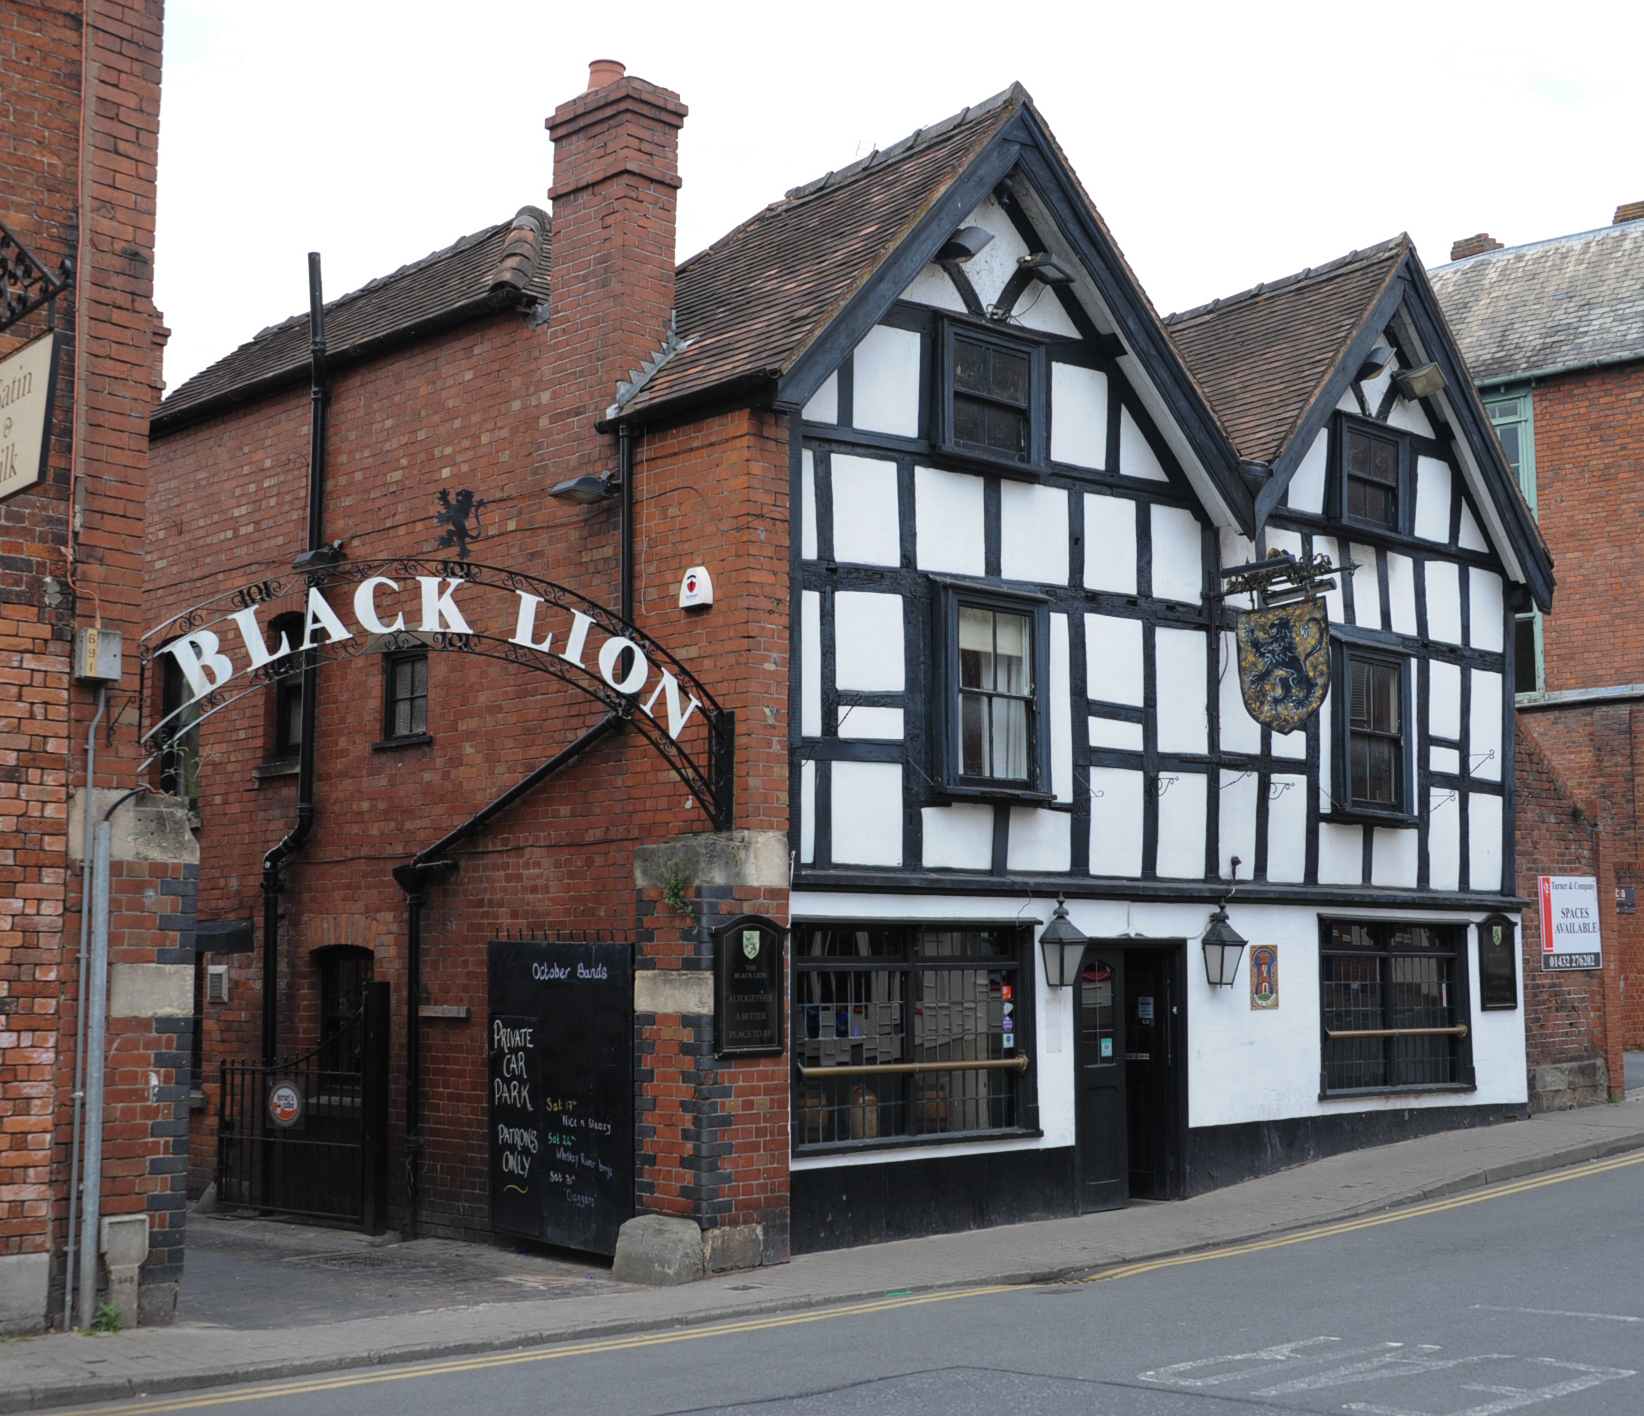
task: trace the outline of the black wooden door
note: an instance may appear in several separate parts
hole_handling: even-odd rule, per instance
[[[1092,945],[1086,952],[1075,1004],[1078,1041],[1077,1120],[1081,1212],[1122,1208],[1128,1203],[1129,1189],[1125,1078],[1124,951]]]
[[[1178,1097],[1179,1031],[1175,978],[1178,949],[1133,950],[1128,953],[1124,992],[1129,1189],[1131,1196],[1156,1199],[1173,1198],[1177,1192],[1179,1117]]]

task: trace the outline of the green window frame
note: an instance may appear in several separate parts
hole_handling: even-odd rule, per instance
[[[1538,516],[1535,452],[1533,389],[1527,384],[1504,387],[1483,393],[1483,401],[1507,461],[1514,472],[1532,514]],[[1541,612],[1534,607],[1515,616],[1515,692],[1519,695],[1545,692],[1544,629]]]

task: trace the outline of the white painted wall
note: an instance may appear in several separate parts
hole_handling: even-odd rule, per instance
[[[1414,828],[1378,828],[1374,828],[1372,871],[1372,883],[1379,887],[1416,887],[1418,872],[1418,831]]]
[[[1275,883],[1300,883],[1304,881],[1307,837],[1307,785],[1305,776],[1276,776],[1271,777],[1267,804],[1268,818],[1268,880]]]
[[[1305,759],[1307,755],[1307,735],[1303,729],[1287,734],[1274,733],[1271,737],[1272,752],[1277,757]]]
[[[802,453],[802,475],[801,482],[802,504],[802,558],[809,560],[818,559],[818,533],[815,476],[815,458],[812,450],[806,449]]]
[[[1470,507],[1464,502],[1461,513],[1458,545],[1463,549],[1484,552],[1490,549]]]
[[[1202,772],[1173,771],[1167,775],[1178,778],[1165,787],[1166,773],[1160,772],[1161,793],[1158,799],[1158,846],[1156,867],[1159,877],[1202,879],[1205,873],[1206,810],[1208,777]]]
[[[979,253],[964,264],[965,272],[985,309],[996,303],[1005,285],[1016,271],[1019,259],[1030,253],[1005,212],[990,195],[959,226],[977,225],[990,232],[994,239]]]
[[[800,850],[801,863],[812,864],[815,858],[815,824],[816,764],[814,760],[806,760],[801,765]]]
[[[807,737],[820,737],[822,732],[822,674],[820,593],[815,591],[801,591],[801,733]]]
[[[1460,808],[1456,793],[1446,788],[1435,787],[1430,790],[1428,812],[1429,888],[1440,891],[1453,891],[1459,888],[1460,867]]]
[[[1084,560],[1083,583],[1087,588],[1129,595],[1137,592],[1137,503],[1127,498],[1102,495],[1085,494]]]
[[[1362,879],[1363,827],[1322,822],[1319,827],[1319,859],[1318,876],[1320,884],[1360,884]]]
[[[1135,877],[1140,875],[1142,863],[1142,837],[1138,825],[1141,819],[1143,798],[1143,773],[1133,770],[1097,766],[1091,768],[1091,836],[1089,850],[1091,875]]]
[[[1396,401],[1387,418],[1388,426],[1409,431],[1427,438],[1435,438],[1435,432],[1419,401],[1411,401],[1400,396]]]
[[[984,478],[923,467],[915,467],[916,564],[920,570],[982,577],[985,573]]]
[[[1435,660],[1429,662],[1429,735],[1454,740],[1460,738],[1460,667],[1449,663]]]
[[[903,692],[905,682],[902,597],[894,594],[842,591],[835,594],[834,604],[836,688],[843,690]]]
[[[985,871],[991,869],[994,808],[986,804],[958,804],[946,806],[922,808],[923,865],[927,868],[946,868]]]
[[[1461,629],[1458,568],[1454,562],[1439,560],[1427,560],[1425,567],[1427,611],[1429,638],[1459,645],[1462,640]]]
[[[1501,674],[1475,669],[1471,671],[1469,736],[1470,758],[1468,772],[1470,776],[1492,781],[1500,781],[1503,763],[1502,742],[1503,683]]]
[[[1001,539],[1001,572],[1004,579],[1063,585],[1068,585],[1068,492],[1060,488],[1005,480],[1000,486]]]
[[[1426,456],[1418,456],[1416,463],[1416,503],[1413,532],[1420,538],[1447,544],[1449,537],[1449,523],[1452,500],[1451,469],[1445,461]]]
[[[1220,774],[1219,791],[1219,874],[1226,879],[1235,878],[1231,863],[1232,856],[1240,857],[1237,879],[1250,880],[1254,869],[1259,780],[1254,771],[1242,772],[1223,769]]]
[[[836,424],[838,420],[838,373],[830,373],[802,410],[802,419],[820,423]]]
[[[1107,380],[1104,372],[1052,361],[1051,457],[1053,461],[1091,469],[1103,469],[1106,458],[1107,419]]]
[[[896,463],[889,461],[834,453],[830,460],[833,515],[834,558],[840,563],[900,566],[899,502]]]
[[[1166,473],[1128,408],[1122,408],[1120,418],[1120,464],[1117,470],[1123,475],[1157,481],[1169,481]]]
[[[1208,726],[1206,704],[1206,642],[1203,632],[1158,626],[1155,631],[1155,658],[1157,693],[1157,733],[1159,750],[1172,753],[1205,753],[1208,747]]]
[[[1156,503],[1151,508],[1153,594],[1157,597],[1200,605],[1203,587],[1203,563],[1200,525],[1189,510]]]
[[[1261,727],[1249,714],[1245,706],[1239,680],[1235,634],[1225,631],[1221,636],[1218,665],[1218,684],[1220,743],[1223,750],[1244,753],[1259,753],[1261,744]],[[1253,858],[1245,855],[1246,862]]]
[[[900,741],[904,736],[904,714],[901,708],[881,707],[846,704],[838,709],[837,733],[840,738]]]
[[[1398,633],[1413,636],[1418,633],[1414,579],[1414,563],[1409,557],[1393,552],[1388,552],[1389,628]]]
[[[1325,599],[1328,619],[1331,623],[1342,624],[1346,623],[1344,594],[1341,587],[1347,576],[1338,574],[1332,577],[1337,588],[1326,592]],[[1335,538],[1321,536],[1314,539],[1315,552],[1329,554],[1332,564],[1340,566],[1345,558],[1345,542]]]
[[[1140,621],[1100,615],[1085,615],[1088,697],[1098,701],[1141,706],[1144,694],[1143,653],[1143,627]]]
[[[924,267],[920,273],[899,297],[904,300],[962,314],[967,312],[964,302],[945,270],[940,266],[933,263]]]
[[[1287,489],[1287,504],[1295,510],[1322,515],[1324,504],[1329,443],[1329,430],[1327,426],[1317,434],[1307,453],[1297,467]]]
[[[859,429],[909,437],[919,436],[921,336],[917,332],[880,325],[869,331],[854,352],[852,403],[853,425]]]
[[[1318,740],[1321,745],[1318,764],[1319,811],[1328,812],[1332,805],[1332,753],[1329,747],[1333,740],[1331,736],[1331,722],[1334,700],[1337,694],[1338,684],[1333,681],[1318,712]]]
[[[1472,791],[1468,798],[1469,824],[1469,889],[1476,891],[1498,892],[1501,885],[1502,851],[1502,797]]]
[[[1141,752],[1145,744],[1142,724],[1091,715],[1087,720],[1089,746]]]
[[[1072,816],[1070,812],[1027,807],[1011,807],[1007,867],[1013,871],[1040,872],[1064,872],[1070,869],[1071,859],[1070,845]]]
[[[1065,613],[1052,613],[1049,617],[1049,688],[1050,700],[1049,719],[1052,793],[1057,802],[1071,804],[1073,796],[1073,720],[1071,700],[1069,618]]]
[[[833,860],[838,864],[897,866],[902,864],[902,767],[895,763],[836,761],[831,764],[831,819]]]
[[[1376,552],[1373,546],[1350,543],[1350,556],[1356,567],[1352,575],[1355,622],[1357,626],[1373,630],[1381,630],[1384,626],[1381,610],[1381,600]]]
[[[1503,584],[1501,577],[1497,573],[1473,566],[1469,571],[1469,624],[1471,647],[1496,654],[1503,651],[1504,621],[1505,614]]]

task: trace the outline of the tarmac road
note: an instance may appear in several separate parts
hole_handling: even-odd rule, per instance
[[[1000,1416],[1253,1416],[1280,1411],[1377,1413],[1381,1416],[1496,1416],[1513,1411],[1578,1416],[1633,1416],[1644,1409],[1644,1155],[1637,1155],[1231,1249],[1140,1264],[1064,1284],[896,1296],[874,1302],[387,1369],[382,1368],[91,1408],[109,1415],[182,1411],[270,1416],[568,1413],[590,1416],[702,1412],[720,1416]]]

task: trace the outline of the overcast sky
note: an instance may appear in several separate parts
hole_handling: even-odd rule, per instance
[[[783,191],[1020,81],[1026,84],[1160,312],[1188,307],[1409,230],[1429,266],[1446,259],[1451,240],[1483,229],[1511,245],[1608,224],[1619,202],[1644,199],[1643,6],[1589,3],[1182,4],[1003,2],[750,4],[561,3],[551,0],[169,0],[161,125],[156,300],[173,332],[164,371],[172,388],[275,320],[307,309],[305,252],[320,250],[330,299],[534,203],[545,204],[552,158],[543,118],[586,85],[588,60],[608,56],[681,95],[692,112],[682,133],[678,255],[686,257]]]

